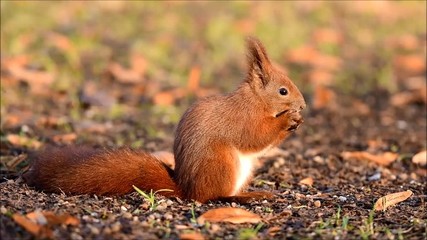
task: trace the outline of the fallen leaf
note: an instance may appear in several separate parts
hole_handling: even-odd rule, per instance
[[[162,92],[156,93],[153,97],[153,103],[156,105],[169,106],[175,103],[175,97],[171,91],[164,91]]]
[[[394,64],[395,68],[401,71],[405,74],[413,75],[415,74],[419,74],[423,73],[426,69],[426,65],[425,56],[414,54],[412,55],[404,55],[396,56],[394,59]]]
[[[16,146],[25,146],[31,148],[37,149],[41,147],[42,145],[42,143],[37,140],[29,138],[25,136],[21,136],[16,134],[8,134],[6,138],[10,143]]]
[[[36,211],[26,214],[26,217],[33,222],[37,223],[39,225],[47,225],[48,223],[47,219],[46,218],[42,213],[41,211],[37,210]]]
[[[187,90],[185,89],[180,88],[176,88],[174,89],[168,90],[156,93],[155,95],[154,93],[153,100],[154,104],[158,105],[169,106],[175,103],[175,101],[182,98],[187,94]]]
[[[374,155],[368,152],[356,151],[354,152],[344,152],[341,154],[343,158],[347,160],[350,159],[363,160],[373,162],[380,165],[385,166],[387,166],[393,162],[397,159],[398,155],[397,153],[389,152],[382,153],[380,154]]]
[[[75,133],[70,133],[66,134],[62,134],[56,135],[52,137],[53,141],[57,142],[66,143],[70,143],[74,142],[77,138],[77,134]]]
[[[317,85],[314,91],[313,104],[313,108],[316,109],[322,109],[326,108],[333,109],[335,105],[334,104],[336,98],[336,94],[333,91],[326,87],[321,85]]]
[[[276,214],[266,219],[267,221],[268,222],[275,221],[279,219],[290,218],[288,217],[292,216],[292,210],[288,209],[286,209],[281,212],[282,213]],[[280,198],[279,201],[280,203]]]
[[[20,127],[23,125],[30,123],[34,120],[34,113],[30,111],[13,111],[15,112],[11,112],[4,116],[2,114],[2,124],[10,128],[16,127]]]
[[[193,67],[190,72],[187,85],[188,90],[192,92],[196,92],[199,88],[200,82],[200,78],[201,72],[200,68],[196,66],[197,67]]]
[[[299,181],[300,184],[303,184],[311,187],[313,185],[314,181],[312,177],[308,177],[306,178],[305,178]]]
[[[224,208],[219,208],[210,210],[201,215],[197,220],[198,223],[204,225],[205,221],[214,222],[224,222],[237,223],[235,224],[242,223],[257,223],[261,221],[261,217],[256,214],[250,212],[246,210],[238,208],[226,207]]]
[[[127,83],[138,83],[142,81],[142,78],[139,73],[135,71],[132,69],[127,69],[121,66],[120,64],[116,63],[111,63],[108,67],[108,69],[114,77],[114,79],[120,82]]]
[[[136,72],[141,76],[143,76],[145,73],[147,66],[147,61],[141,54],[135,53],[133,54],[132,55],[130,61],[132,70]]]
[[[315,42],[321,44],[340,44],[342,41],[343,37],[341,33],[336,30],[332,28],[319,28],[321,29],[316,29],[313,33],[312,37]]]
[[[179,239],[184,240],[203,240],[204,238],[202,234],[195,232],[191,232],[193,233],[183,233],[179,235]]]
[[[342,60],[339,58],[335,56],[323,54],[319,54],[316,58],[311,59],[311,65],[316,67],[317,68],[333,71],[339,70],[341,68],[342,64]]]
[[[418,39],[415,35],[406,34],[401,36],[400,36],[395,39],[394,38],[394,43],[395,47],[408,51],[412,51],[417,50],[420,44],[419,40]]]
[[[56,214],[50,211],[45,211],[41,213],[43,214],[43,216],[47,219],[48,225],[61,225],[59,224],[71,225],[75,226],[79,224],[80,223],[78,219],[74,217],[67,213],[60,214]]]
[[[47,35],[47,41],[52,43],[55,47],[65,52],[68,52],[75,51],[74,45],[73,44],[67,36],[58,33],[52,32],[48,34]]]
[[[267,234],[270,236],[275,236],[276,234],[281,232],[282,231],[282,227],[278,226],[274,226],[267,229]]]
[[[39,94],[47,94],[49,91],[50,93],[49,88],[50,86],[53,82],[55,78],[55,75],[51,72],[42,71],[38,70],[33,70],[20,66],[14,66],[16,65],[12,66],[8,69],[10,73],[14,78],[25,81],[26,82],[30,85],[30,89],[32,93]]]
[[[289,62],[299,64],[309,64],[313,62],[313,59],[316,59],[319,55],[319,53],[314,47],[306,45],[298,48],[295,48],[291,50],[287,53],[286,58]]]
[[[427,94],[425,90],[425,88],[417,90],[400,92],[393,95],[390,99],[390,103],[394,106],[398,107],[402,107],[415,103],[421,103],[426,104],[427,102]]]
[[[425,150],[423,151],[422,151],[418,153],[413,156],[412,161],[413,163],[418,164],[421,166],[426,166],[427,164],[427,151]]]
[[[27,231],[34,236],[38,238],[52,238],[53,234],[52,230],[45,226],[41,225],[38,224],[32,221],[28,218],[20,214],[16,213],[12,215],[13,220]]]
[[[385,211],[387,207],[394,205],[407,199],[411,196],[412,196],[413,192],[409,190],[401,192],[386,195],[386,196],[379,198],[376,202],[374,206],[374,209],[378,211],[381,210]]]
[[[94,121],[88,120],[82,120],[84,121],[79,121],[74,124],[74,127],[76,132],[81,132],[98,133],[104,133],[113,128],[113,126],[111,122],[103,123],[98,123]]]
[[[323,85],[328,86],[332,85],[333,81],[333,75],[330,71],[321,69],[317,69],[310,71],[308,74],[308,79],[312,85],[316,86],[319,85]]]
[[[1,67],[7,70],[10,68],[15,67],[24,67],[29,64],[30,60],[30,59],[28,55],[16,55],[18,56],[11,57],[7,57],[1,58]]]

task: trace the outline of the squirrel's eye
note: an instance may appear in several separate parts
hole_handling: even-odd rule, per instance
[[[287,95],[288,94],[288,90],[287,89],[282,87],[282,88],[279,89],[279,93],[282,95]]]

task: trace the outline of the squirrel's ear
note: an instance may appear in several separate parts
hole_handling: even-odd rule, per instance
[[[247,81],[250,82],[256,81],[263,86],[267,85],[269,80],[269,76],[268,76],[272,66],[264,47],[261,42],[257,39],[253,37],[248,37],[246,40],[247,43],[248,53],[247,59],[248,63],[248,77]]]

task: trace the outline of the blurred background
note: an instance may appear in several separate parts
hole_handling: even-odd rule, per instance
[[[352,106],[361,109],[372,109],[370,98],[387,98],[386,104],[401,106],[408,104],[426,104],[426,1],[343,1],[223,2],[206,1],[194,2],[172,1],[168,2],[110,1],[1,1],[1,135],[4,139],[8,133],[33,136],[32,142],[49,141],[64,143],[93,141],[109,145],[131,144],[136,147],[145,146],[143,137],[163,138],[174,135],[169,131],[175,126],[183,112],[196,98],[230,91],[239,84],[245,73],[245,36],[257,36],[265,45],[271,58],[283,67],[306,96],[310,111],[326,109],[338,111],[340,102],[350,96],[354,98]]]

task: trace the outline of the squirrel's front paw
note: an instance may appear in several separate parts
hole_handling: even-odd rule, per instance
[[[300,112],[292,112],[287,115],[288,119],[287,124],[285,128],[288,131],[295,131],[304,121],[302,116]]]

